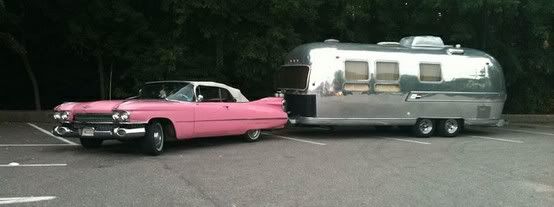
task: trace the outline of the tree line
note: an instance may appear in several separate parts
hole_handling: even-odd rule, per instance
[[[46,1],[26,0],[0,0],[0,28],[1,88],[12,88],[1,96],[0,109],[34,109],[49,108],[63,101],[106,99],[133,95],[142,82],[152,80],[182,79],[211,80],[227,83],[239,88],[250,98],[268,96],[274,91],[274,74],[283,62],[284,55],[297,45],[332,38],[345,42],[374,43],[381,41],[397,41],[405,36],[420,35],[434,35],[442,37],[447,43],[480,49],[496,57],[503,66],[509,95],[505,109],[507,113],[554,113],[554,97],[552,31],[554,24],[554,1],[548,0],[282,0],[53,0]]]

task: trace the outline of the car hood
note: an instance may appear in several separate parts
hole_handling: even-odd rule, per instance
[[[171,102],[166,100],[157,100],[154,99],[150,100],[105,100],[89,102],[70,102],[62,104],[56,107],[55,110],[60,111],[72,111],[75,113],[110,113],[115,110],[131,110],[142,107],[152,105],[158,105],[156,104]]]

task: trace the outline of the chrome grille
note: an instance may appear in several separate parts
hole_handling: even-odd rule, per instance
[[[81,129],[87,127],[91,127],[98,131],[112,131],[115,127],[116,129],[116,125],[110,124],[74,124],[73,127],[77,129]]]
[[[112,114],[75,114],[74,121],[79,122],[89,122],[87,123],[94,122],[113,122]]]

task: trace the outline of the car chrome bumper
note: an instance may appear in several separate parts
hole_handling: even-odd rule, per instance
[[[64,137],[74,137],[81,138],[79,137],[93,138],[116,139],[122,139],[139,138],[144,136],[146,132],[145,127],[131,128],[125,128],[121,126],[115,127],[111,130],[94,130],[93,136],[82,136],[82,129],[74,129],[64,126],[56,126],[52,131],[53,135]]]

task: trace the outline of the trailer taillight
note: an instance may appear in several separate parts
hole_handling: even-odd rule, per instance
[[[284,97],[284,95],[282,91],[279,90],[275,92],[277,93],[274,94],[275,97]]]

